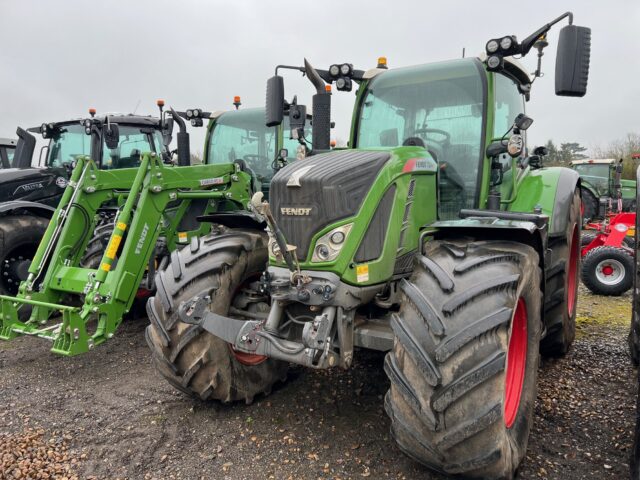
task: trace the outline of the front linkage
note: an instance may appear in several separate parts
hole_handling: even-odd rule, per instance
[[[231,204],[243,208],[248,203],[250,179],[234,165],[204,165],[181,167],[167,165],[154,153],[144,154],[138,169],[100,170],[89,157],[79,158],[63,197],[47,229],[29,269],[28,279],[22,283],[16,297],[0,296],[0,339],[9,340],[21,335],[32,335],[53,341],[52,352],[68,356],[84,353],[113,336],[124,315],[131,307],[144,274],[155,269],[155,262],[164,252],[157,252],[157,244],[166,246],[165,251],[171,251],[210,230],[210,224],[197,222],[196,216],[210,213]],[[94,230],[100,207],[115,200],[120,206],[107,247],[98,265],[82,265],[82,259],[90,234]],[[50,318],[62,315],[62,323],[45,326]]]

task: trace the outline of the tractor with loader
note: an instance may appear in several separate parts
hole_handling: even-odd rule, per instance
[[[222,232],[229,226],[260,224],[247,210],[251,196],[262,184],[270,169],[279,168],[290,160],[283,146],[283,126],[265,127],[263,109],[212,113],[197,109],[163,112],[164,102],[159,101],[160,120],[146,117],[136,124],[131,116],[92,116],[84,120],[44,125],[37,130],[50,140],[45,156],[48,165],[59,165],[71,174],[56,184],[63,193],[49,222],[44,216],[27,217],[32,223],[37,220],[40,230],[30,233],[34,249],[15,256],[21,267],[10,271],[15,289],[0,295],[0,340],[11,340],[24,334],[51,340],[54,353],[70,356],[86,352],[113,336],[117,328],[137,297],[155,291],[155,270],[167,264],[171,255],[181,248],[198,244],[196,239],[213,230]],[[189,135],[185,118],[195,127],[209,121],[204,165],[190,165]],[[30,158],[36,141],[31,134],[18,129],[25,145],[23,157]],[[174,124],[178,124],[176,156],[166,149],[171,142]],[[237,151],[227,151],[225,141],[237,141]],[[30,209],[44,209],[43,205],[34,202]],[[14,229],[14,235],[23,235],[22,229]]]
[[[327,70],[314,69],[306,59],[303,67],[279,66],[267,85],[266,124],[280,125],[284,108],[306,109],[284,102],[284,81],[277,71],[288,68],[304,72],[317,90],[313,97],[312,147],[305,158],[281,168],[271,181],[269,202],[258,193],[250,201],[256,217],[268,226],[244,224],[192,240],[190,247],[179,250],[156,273],[157,294],[148,301],[148,340],[157,369],[177,389],[205,400],[250,402],[286,377],[289,362],[317,369],[350,368],[359,347],[387,352],[384,367],[391,384],[384,401],[396,442],[404,453],[435,471],[477,478],[512,478],[524,456],[533,416],[539,355],[563,355],[574,340],[580,249],[580,179],[575,170],[543,167],[542,150],[526,152],[526,131],[533,121],[523,113],[535,79],[541,76],[540,61],[550,28],[567,17],[570,23],[560,31],[555,74],[556,94],[579,97],[586,93],[590,48],[590,29],[573,25],[573,15],[567,12],[519,42],[513,34],[487,41],[485,56],[388,70],[382,58],[377,68],[362,72],[348,63],[331,65]],[[331,86],[348,91],[358,84],[349,148],[330,150]],[[532,77],[512,56],[525,56],[533,49],[538,50],[538,68]]]

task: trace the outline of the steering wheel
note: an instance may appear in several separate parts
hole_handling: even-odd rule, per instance
[[[431,133],[443,136],[445,138],[441,140],[433,140],[443,145],[449,143],[451,135],[446,131],[440,129],[430,128],[424,127],[426,128],[420,128],[415,130],[413,134],[427,134]]]

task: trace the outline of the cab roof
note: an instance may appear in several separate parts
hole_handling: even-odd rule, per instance
[[[574,165],[595,164],[612,164],[617,162],[617,160],[615,159],[587,159],[583,160],[574,160],[570,162],[570,165]]]

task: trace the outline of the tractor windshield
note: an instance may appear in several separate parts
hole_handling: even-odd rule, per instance
[[[439,210],[440,218],[455,218],[461,208],[472,208],[476,206],[479,193],[479,169],[482,159],[482,139],[484,123],[484,103],[486,96],[485,77],[473,58],[396,69],[380,74],[371,81],[360,107],[356,136],[357,148],[382,147],[393,147],[405,144],[424,145],[440,166],[440,201]]]
[[[216,164],[233,163],[237,160],[243,160],[262,184],[269,182],[274,174],[272,166],[276,154],[277,140],[277,128],[265,126],[265,114],[263,109],[245,109],[226,112],[217,119],[208,139],[208,148],[207,163]]]
[[[161,151],[162,145],[162,137],[160,132],[156,131],[152,134],[148,133],[148,129],[137,126],[119,124],[120,141],[118,147],[112,150],[103,143],[102,150],[102,156],[100,168],[107,169],[130,168],[139,166],[142,153]],[[60,167],[64,165],[70,165],[78,156],[91,155],[91,136],[86,134],[84,127],[78,123],[61,126],[60,130],[50,141],[47,159],[47,165],[51,167]]]
[[[587,183],[594,187],[598,195],[603,195],[607,194],[609,183],[610,164],[600,163],[587,163],[583,164],[579,164],[572,166],[579,174],[583,182]]]

